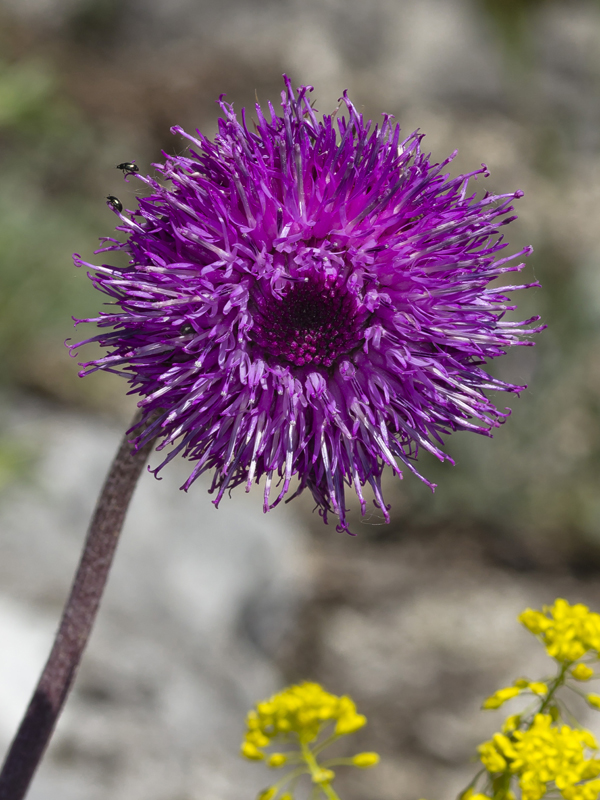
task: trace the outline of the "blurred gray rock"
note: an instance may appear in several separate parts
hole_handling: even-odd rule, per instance
[[[301,525],[286,508],[262,517],[260,493],[234,492],[216,511],[201,481],[186,495],[177,489],[186,477],[186,464],[174,464],[159,481],[144,473],[136,491],[96,627],[71,699],[30,795],[31,800],[94,800],[109,796],[115,800],[195,798],[222,800],[244,796],[248,784],[260,789],[260,775],[237,756],[246,712],[257,700],[281,688],[283,680],[273,660],[284,637],[294,625],[297,604],[306,587],[305,537]],[[4,424],[15,438],[34,440],[39,457],[29,480],[6,488],[0,502],[0,743],[4,749],[25,706],[48,651],[95,499],[120,437],[120,431],[92,419],[27,404],[3,409]]]

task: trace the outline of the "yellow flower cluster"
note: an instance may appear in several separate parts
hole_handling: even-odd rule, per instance
[[[570,605],[566,600],[558,598],[552,606],[544,606],[543,611],[526,609],[519,617],[520,622],[532,633],[540,637],[551,657],[563,663],[577,660],[590,650],[600,653],[600,614],[590,612],[588,607],[582,604]]]
[[[325,691],[319,684],[307,682],[289,687],[267,700],[260,702],[247,715],[247,729],[241,749],[241,755],[251,760],[265,760],[270,768],[278,768],[287,764],[291,770],[273,785],[261,792],[256,800],[293,800],[297,781],[303,776],[309,776],[313,785],[312,798],[324,797],[328,800],[340,800],[331,783],[336,774],[330,767],[341,765],[367,769],[379,763],[379,754],[372,752],[360,752],[351,757],[341,757],[320,761],[322,751],[343,735],[354,733],[366,724],[366,717],[358,713],[352,699],[346,696],[336,696]],[[299,745],[299,749],[288,749],[284,752],[265,754],[264,749],[276,741]],[[319,735],[334,722],[334,727],[321,736]]]
[[[260,760],[265,757],[261,749],[269,745],[274,737],[283,735],[296,734],[300,743],[309,743],[317,738],[323,726],[332,722],[336,723],[334,731],[335,735],[343,735],[355,732],[366,724],[366,716],[357,713],[355,703],[347,696],[338,697],[325,691],[319,684],[307,682],[289,687],[265,701],[259,703],[246,715],[247,730],[242,747],[242,755],[253,760]],[[278,766],[285,762],[280,760],[275,764],[270,762],[270,766]]]
[[[566,800],[595,800],[600,790],[600,781],[590,781],[600,775],[600,759],[586,756],[586,748],[597,752],[598,746],[590,731],[573,729],[567,725],[555,726],[550,714],[537,714],[528,730],[512,732],[510,736],[499,733],[478,748],[481,761],[488,772],[494,774],[507,773],[518,776],[523,800],[540,800],[546,792],[548,783],[553,782]],[[589,782],[581,785],[582,780]]]

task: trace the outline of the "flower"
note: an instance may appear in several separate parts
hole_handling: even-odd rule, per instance
[[[379,753],[371,752],[362,752],[355,755],[352,759],[353,765],[363,769],[375,766],[379,763],[380,759]]]
[[[568,786],[563,789],[561,793],[568,800],[597,800],[598,796],[600,793],[600,780],[592,780],[592,781],[574,786]]]
[[[592,693],[586,695],[586,698],[589,704],[594,708],[600,710],[600,695]]]
[[[505,771],[507,767],[507,763],[505,758],[501,754],[493,741],[489,741],[481,744],[477,748],[480,755],[480,760],[488,772],[493,773],[501,773]]]
[[[566,800],[585,800],[597,782],[581,786],[580,782],[596,778],[600,773],[600,759],[586,757],[586,748],[596,752],[599,746],[590,731],[574,729],[567,725],[555,726],[550,714],[537,714],[529,730],[513,732],[510,737],[498,733],[489,741],[479,746],[480,761],[490,773],[504,773],[507,769],[510,774],[518,776],[523,800],[540,800],[546,792],[548,783],[553,782]]]
[[[521,713],[508,716],[502,725],[502,732],[509,735],[519,728],[521,721],[522,717]]]
[[[482,708],[488,710],[492,710],[500,708],[505,702],[519,695],[524,691],[529,691],[536,695],[545,695],[549,692],[546,684],[542,682],[531,682],[526,679],[516,679],[513,686],[503,688],[498,690],[483,702]]]
[[[548,693],[548,687],[545,683],[541,681],[533,682],[528,683],[528,687],[531,692],[538,695],[543,696]]]
[[[286,754],[280,753],[274,753],[269,756],[268,762],[268,766],[274,768],[279,768],[286,764],[288,758]]]
[[[484,701],[482,705],[482,709],[490,710],[499,708],[507,701],[519,695],[521,691],[521,689],[515,686],[508,687],[498,690]]]
[[[571,669],[571,675],[575,680],[580,681],[586,681],[590,679],[594,674],[594,670],[583,663],[580,663]]]
[[[532,633],[540,637],[549,655],[561,662],[575,661],[592,649],[600,654],[600,614],[589,611],[588,607],[582,604],[570,605],[565,599],[557,598],[552,606],[544,606],[542,611],[527,609],[519,615],[519,621]],[[589,678],[593,673],[582,670],[576,674],[586,674]],[[577,677],[574,669],[573,676]]]
[[[287,77],[280,115],[269,103],[270,122],[257,104],[255,127],[221,98],[222,118],[214,141],[172,128],[191,142],[189,151],[155,166],[160,180],[129,173],[148,193],[129,214],[112,202],[125,242],[108,237],[101,251],[124,251],[130,259],[127,267],[88,265],[76,254],[76,264],[91,267],[94,286],[108,296],[114,307],[93,319],[101,332],[89,339],[107,350],[105,356],[82,364],[81,376],[100,369],[126,376],[144,414],[135,442],[137,447],[158,434],[168,454],[155,473],[180,452],[195,463],[185,489],[201,474],[212,469],[216,505],[229,488],[264,479],[264,511],[279,503],[297,478],[297,493],[310,490],[325,521],[333,511],[346,531],[345,487],[354,487],[365,514],[364,487],[369,484],[384,518],[390,521],[380,479],[386,464],[401,478],[403,465],[421,477],[413,464],[421,448],[450,461],[440,447],[444,435],[461,429],[487,435],[509,415],[496,409],[483,390],[518,392],[523,388],[489,376],[483,366],[511,346],[531,344],[522,337],[542,328],[503,319],[513,308],[506,293],[525,286],[488,286],[496,279],[523,266],[513,262],[532,248],[497,259],[506,246],[499,229],[512,220],[513,202],[523,192],[477,197],[468,190],[469,179],[488,175],[486,166],[451,179],[444,171],[454,156],[438,164],[422,152],[420,132],[403,139],[387,114],[379,127],[364,121],[344,92],[343,114],[318,119],[308,99],[310,86],[294,91]]]
[[[263,748],[271,744],[275,738],[294,736],[301,743],[305,744],[315,741],[324,727],[335,722],[334,734],[338,736],[349,734],[358,730],[366,724],[366,717],[357,713],[355,703],[347,696],[338,696],[328,693],[317,683],[304,682],[287,688],[265,701],[259,702],[254,709],[249,712],[246,720],[247,730],[242,747],[242,755],[251,760],[258,760],[264,758],[264,754],[257,748]],[[281,765],[286,761],[280,761],[281,754],[276,754]],[[280,764],[273,764],[271,755],[270,767]]]
[[[366,725],[366,717],[358,713],[354,702],[349,696],[334,696],[317,683],[305,682],[290,686],[266,700],[259,702],[246,716],[246,731],[240,752],[243,757],[255,761],[266,759],[267,767],[278,768],[286,765],[292,769],[268,790],[274,793],[268,797],[274,799],[287,784],[291,784],[291,790],[280,796],[279,800],[292,800],[296,781],[303,775],[309,775],[314,786],[312,797],[338,797],[329,785],[337,777],[331,766],[350,766],[366,769],[376,766],[381,759],[376,752],[360,752],[351,757],[340,757],[320,761],[324,751],[342,736],[353,733]],[[262,749],[277,743],[288,747],[285,752],[264,753]]]

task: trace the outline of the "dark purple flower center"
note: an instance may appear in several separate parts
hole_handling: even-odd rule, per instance
[[[299,366],[311,364],[330,367],[339,356],[349,352],[359,346],[362,338],[363,317],[356,297],[350,292],[339,277],[329,276],[323,278],[306,278],[290,283],[289,289],[280,297],[273,295],[256,297],[256,309],[250,337],[263,352],[266,358]]]

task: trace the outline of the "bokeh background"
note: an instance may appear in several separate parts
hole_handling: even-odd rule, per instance
[[[113,193],[131,208],[135,192],[114,165],[134,158],[144,172],[165,152],[180,152],[185,145],[168,131],[173,123],[215,134],[221,92],[239,109],[280,97],[283,71],[297,84],[312,83],[318,110],[332,111],[345,87],[366,117],[392,112],[407,133],[419,127],[437,160],[458,149],[454,173],[488,164],[490,191],[525,190],[509,238],[514,249],[533,244],[525,275],[544,284],[517,297],[522,319],[537,312],[548,326],[534,348],[519,348],[492,367],[498,376],[530,384],[493,440],[458,433],[447,443],[456,468],[422,458],[422,468],[439,486],[434,496],[412,476],[387,486],[393,524],[385,526],[376,511],[354,524],[355,540],[325,527],[304,498],[263,518],[259,494],[236,493],[216,512],[200,484],[187,496],[177,491],[186,467],[177,464],[159,485],[146,475],[139,488],[99,622],[74,694],[31,793],[32,800],[243,800],[269,783],[265,769],[237,759],[243,716],[248,705],[293,680],[318,679],[333,693],[350,692],[371,719],[356,746],[381,751],[383,764],[339,783],[344,800],[448,800],[471,778],[473,749],[498,723],[478,710],[483,697],[508,678],[547,669],[546,661],[514,620],[519,610],[563,597],[600,606],[600,2],[590,0],[0,0],[0,745],[6,746],[46,654],[102,475],[134,406],[116,377],[95,374],[82,381],[62,342],[73,335],[72,318],[94,315],[101,299],[70,259],[74,251],[90,261],[99,236],[111,234],[115,221],[103,198]]]

